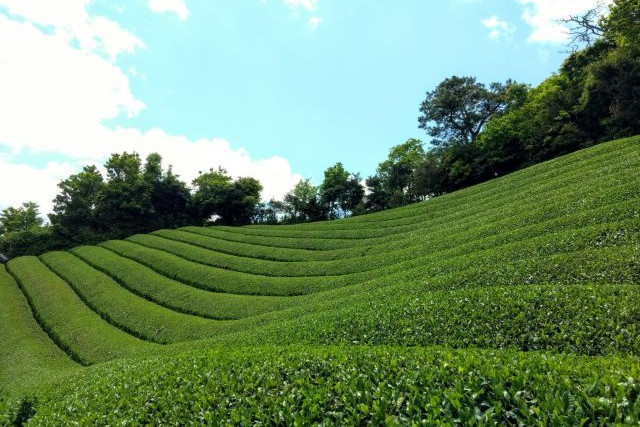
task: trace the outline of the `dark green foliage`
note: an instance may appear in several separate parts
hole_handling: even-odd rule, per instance
[[[602,24],[606,37],[620,46],[624,47],[637,46],[640,41],[640,27],[637,22],[640,22],[640,1],[636,0],[614,0],[612,7],[610,9],[610,14],[604,18]]]
[[[3,210],[0,214],[0,235],[15,232],[23,231],[42,226],[43,221],[39,213],[39,208],[37,204],[32,202],[28,202],[23,204],[20,208],[14,208],[10,207]]]
[[[195,188],[192,204],[200,222],[217,222],[227,225],[244,225],[250,223],[255,209],[259,202],[262,186],[255,178],[240,178],[234,181],[223,168],[216,171],[212,169],[208,172],[202,173],[192,182]]]
[[[10,207],[3,210],[0,214],[0,252],[10,258],[22,255],[34,255],[63,246],[64,242],[59,239],[54,233],[51,227],[43,226],[43,220],[40,216],[39,207],[36,203],[28,202],[17,208]]]
[[[11,258],[26,255],[36,255],[50,250],[61,249],[67,246],[68,242],[55,233],[53,227],[36,227],[24,230],[8,233],[0,237],[0,252]]]
[[[143,179],[141,163],[141,159],[137,153],[130,154],[126,152],[121,154],[113,154],[105,164],[108,181],[104,187],[98,201],[97,207],[98,217],[101,228],[108,230],[120,229],[123,233],[128,234],[144,225],[146,219],[150,217],[153,209],[151,202],[151,191],[150,184]]]
[[[311,183],[309,179],[299,181],[290,192],[285,195],[283,200],[285,215],[284,222],[291,223],[310,221],[317,221],[326,219],[327,214],[319,199],[318,192],[318,188]]]
[[[474,143],[485,125],[489,120],[498,115],[514,101],[518,102],[520,98],[511,96],[512,87],[516,87],[515,93],[520,95],[522,86],[509,80],[505,84],[493,83],[487,88],[483,83],[478,83],[474,77],[460,77],[454,76],[444,80],[433,91],[426,93],[426,98],[420,106],[419,128],[426,130],[429,135],[433,137],[432,144],[437,146],[457,144],[465,145]]]
[[[97,207],[99,198],[105,184],[102,176],[95,166],[85,166],[82,172],[73,175],[57,184],[61,192],[54,200],[53,214],[48,215],[57,232],[71,242],[84,242],[93,238],[93,233],[99,229]]]
[[[156,153],[152,153],[147,158],[144,169],[143,175],[143,179],[151,188],[150,199],[151,197],[152,212],[146,225],[147,229],[155,229],[165,227],[174,227],[189,224],[192,220],[189,210],[189,204],[191,200],[191,194],[189,189],[185,183],[179,180],[179,176],[174,174],[170,165],[165,173],[162,168],[162,159],[160,155]]]
[[[349,216],[351,214],[361,212],[363,209],[364,188],[360,182],[360,178],[358,174],[351,174],[345,170],[342,164],[339,162],[325,170],[324,175],[324,179],[319,189],[319,196],[324,208],[328,213],[329,219],[342,218]]]
[[[419,200],[419,195],[416,190],[415,185],[415,173],[425,154],[421,141],[416,139],[410,139],[404,143],[391,148],[387,160],[379,164],[377,172],[383,192],[387,200],[381,204],[393,207],[401,206]],[[376,194],[373,198],[379,198],[382,194]],[[375,180],[372,184],[376,184]]]

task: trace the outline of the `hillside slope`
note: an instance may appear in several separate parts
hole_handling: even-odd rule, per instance
[[[384,422],[391,423],[423,422],[538,423],[576,424],[585,421],[638,423],[640,413],[640,137],[608,142],[468,189],[403,208],[338,221],[284,226],[217,227],[162,230],[121,240],[11,260],[0,273],[0,392],[7,401],[0,404],[0,423],[34,415],[32,425],[142,423],[184,424],[193,420],[202,423]]]

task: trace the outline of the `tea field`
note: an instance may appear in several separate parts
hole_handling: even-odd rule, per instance
[[[640,136],[601,144],[461,191],[397,209],[342,220],[284,226],[196,227],[168,230],[12,260],[0,272],[0,425],[84,425],[88,426],[193,425],[613,425],[640,425]]]

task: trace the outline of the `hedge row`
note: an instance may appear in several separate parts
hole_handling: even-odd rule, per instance
[[[43,378],[54,378],[70,372],[79,366],[54,343],[40,327],[34,317],[28,302],[15,281],[6,271],[4,266],[0,266],[0,341],[0,395],[15,394]]]
[[[91,267],[78,258],[67,252],[50,252],[40,257],[48,267],[62,278],[80,295],[87,305],[111,323],[133,335],[145,340],[164,344],[173,342],[197,339],[214,336],[224,326],[221,322],[176,312],[138,296],[122,287],[105,274]]]
[[[10,262],[7,268],[16,280],[27,298],[41,327],[45,330],[55,343],[77,362],[85,365],[97,363],[134,354],[149,353],[156,349],[155,345],[138,339],[108,323],[88,307],[68,285],[35,257],[21,257]]]
[[[288,298],[264,296],[253,296],[216,293],[189,286],[159,274],[147,267],[100,247],[82,246],[70,251],[88,264],[108,275],[119,284],[130,291],[144,298],[176,311],[212,319],[224,320],[241,318],[287,307],[297,303],[296,298]]]

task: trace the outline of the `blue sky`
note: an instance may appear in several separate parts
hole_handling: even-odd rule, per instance
[[[235,175],[254,175],[265,182],[267,197],[281,195],[303,176],[320,183],[324,169],[340,160],[351,171],[370,175],[392,146],[415,136],[428,143],[428,137],[417,126],[418,108],[426,92],[450,75],[471,75],[486,83],[511,79],[535,85],[555,71],[565,56],[564,35],[556,23],[559,17],[584,10],[596,0],[408,0],[394,1],[352,0],[95,0],[66,0],[63,7],[36,0],[0,0],[0,39],[13,40],[0,48],[0,93],[6,94],[0,102],[0,180],[21,174],[31,182],[0,193],[0,207],[36,199],[47,212],[58,181],[88,163],[100,164],[111,152],[127,150],[141,152],[159,151],[189,181],[200,170],[221,165]]]

